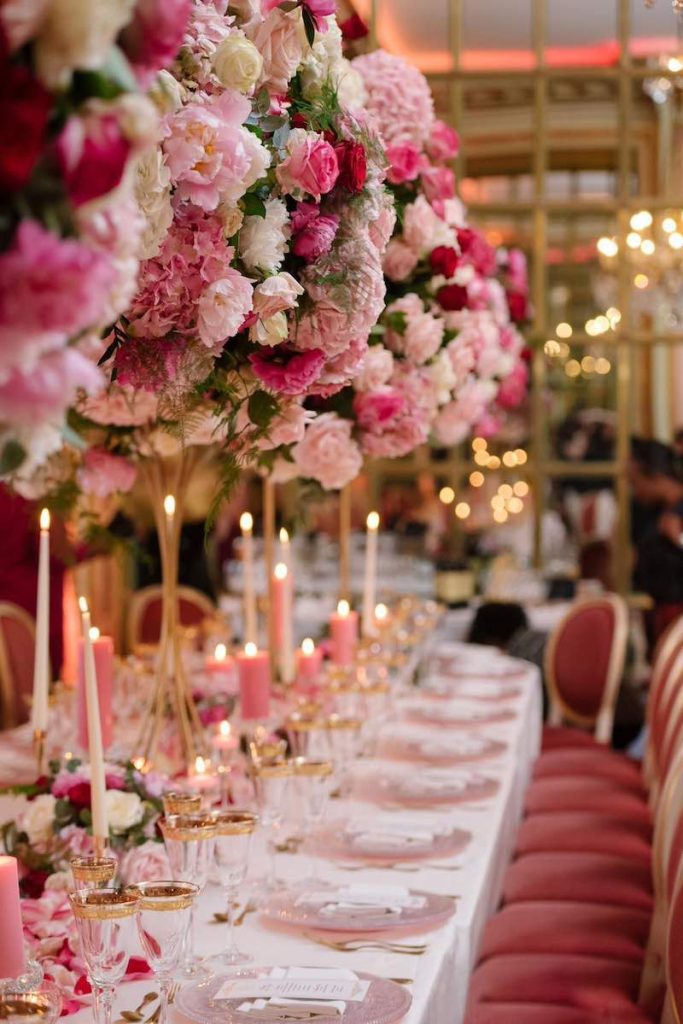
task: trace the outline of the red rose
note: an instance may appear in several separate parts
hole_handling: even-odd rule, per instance
[[[3,113],[0,123],[0,192],[11,192],[20,189],[27,183],[44,148],[44,138],[52,100],[50,94],[26,67],[7,61],[6,41],[3,36],[0,40],[0,62],[2,69],[0,76],[0,103]]]
[[[466,288],[457,284],[450,284],[442,287],[438,292],[436,296],[437,300],[444,310],[451,311],[459,311],[468,307],[468,293]]]
[[[302,113],[298,112],[292,116],[290,123],[292,127],[297,128],[308,128],[308,123],[306,117]]]
[[[459,260],[458,253],[451,247],[442,245],[435,248],[430,254],[429,259],[431,269],[434,274],[440,274],[448,278],[452,277],[458,266]]]
[[[344,40],[353,41],[365,38],[369,33],[368,28],[358,14],[353,14],[348,18],[341,22],[339,26]]]
[[[481,276],[487,277],[495,274],[497,266],[496,251],[479,232],[466,228],[457,230],[458,242],[462,253],[467,256],[467,260]]]
[[[526,296],[518,292],[506,292],[506,298],[511,319],[516,323],[520,323],[526,320],[528,316],[528,301]]]
[[[91,804],[91,787],[90,783],[85,781],[75,784],[68,792],[68,799],[77,809],[90,808]]]
[[[365,149],[361,144],[349,141],[343,141],[335,146],[339,167],[338,184],[351,192],[358,193],[362,191],[367,175],[367,165]]]
[[[459,246],[462,254],[465,256],[473,243],[476,236],[474,231],[469,228],[458,228],[456,233]]]

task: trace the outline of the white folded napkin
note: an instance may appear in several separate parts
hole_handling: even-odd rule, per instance
[[[327,916],[341,916],[346,915],[356,917],[371,916],[381,912],[398,916],[406,909],[416,909],[425,905],[425,896],[412,894],[406,887],[395,885],[370,885],[356,884],[343,887],[333,891],[313,893],[302,896],[296,903],[315,904],[321,905],[321,913]]]
[[[272,997],[268,999],[256,999],[241,1004],[237,1009],[243,1013],[258,1012],[261,1019],[279,1021],[313,1021],[332,1016],[343,1017],[347,1004],[340,1000],[301,999],[291,999],[279,997]],[[277,979],[312,981],[357,981],[357,975],[351,970],[340,968],[293,967],[289,968],[273,968],[268,976]]]

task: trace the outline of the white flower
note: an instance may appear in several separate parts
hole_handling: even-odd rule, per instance
[[[254,289],[254,310],[263,318],[270,317],[283,310],[294,308],[297,304],[298,297],[304,293],[304,288],[289,273],[283,272],[268,278]]]
[[[156,255],[173,219],[173,211],[171,201],[171,189],[170,172],[164,161],[163,152],[157,147],[143,153],[138,162],[134,189],[139,208],[146,220],[139,254],[141,259],[147,259]]]
[[[51,0],[35,43],[35,60],[39,76],[48,87],[58,87],[69,83],[73,69],[95,70],[104,64],[116,37],[129,20],[134,6],[134,0]]]
[[[279,344],[287,338],[289,331],[287,319],[285,312],[281,311],[265,319],[260,319],[254,324],[250,330],[250,336],[251,340],[261,345],[270,346],[275,346]]]
[[[345,57],[339,61],[333,76],[336,82],[338,98],[341,106],[349,110],[364,110],[367,98],[367,94],[362,76]]]
[[[55,817],[55,808],[57,801],[51,794],[41,794],[27,804],[27,808],[19,815],[19,828],[26,833],[31,845],[39,845],[47,843],[53,835],[53,828]]]
[[[266,217],[250,216],[245,218],[240,234],[240,255],[246,268],[251,271],[258,270],[267,273],[273,273],[278,269],[284,257],[290,232],[287,209],[284,203],[278,199],[272,198],[266,201]]]
[[[313,47],[309,49],[302,63],[300,73],[303,96],[307,99],[315,99],[320,95],[324,83],[329,82],[336,88],[340,105],[347,109],[358,109],[364,107],[366,92],[362,77],[341,54],[342,48],[341,32],[335,18],[327,17],[327,32],[317,33]]]
[[[262,73],[263,65],[263,58],[254,44],[241,33],[234,33],[224,39],[217,49],[213,57],[213,68],[222,85],[227,88],[231,88],[243,93],[247,93],[251,90]]]
[[[157,75],[149,91],[149,96],[161,114],[167,114],[175,112],[182,106],[186,96],[186,91],[182,84],[166,70],[161,70]]]
[[[457,379],[447,350],[441,350],[428,368],[438,405],[443,405],[450,401]]]
[[[134,793],[130,793],[119,790],[107,790],[105,796],[106,811],[110,829],[115,833],[121,833],[125,832],[141,822],[144,816],[144,808],[140,797]]]

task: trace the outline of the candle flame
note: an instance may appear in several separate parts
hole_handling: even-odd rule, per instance
[[[89,610],[87,601],[85,597],[81,595],[78,599],[78,603],[81,614],[88,614]]]
[[[387,619],[388,615],[388,608],[384,603],[380,603],[376,605],[374,614],[377,621],[383,621]]]
[[[224,661],[227,656],[227,646],[223,643],[218,643],[215,648],[214,656],[217,661]]]
[[[200,774],[205,774],[207,771],[207,764],[204,757],[198,755],[195,760],[195,773]]]
[[[286,528],[282,527],[279,532],[279,539],[281,544],[288,544],[290,539],[289,534]]]
[[[168,494],[164,499],[164,509],[165,513],[169,518],[175,515],[176,508],[176,502],[174,497],[172,494]]]
[[[252,531],[253,527],[253,516],[248,512],[244,512],[240,517],[239,523],[241,531],[244,533],[248,533]]]
[[[40,530],[49,530],[50,526],[50,513],[47,508],[43,508],[40,514]]]
[[[91,627],[89,630],[89,634],[91,641],[96,641],[100,636],[100,632],[99,628],[95,627]]]
[[[338,602],[337,609],[338,614],[343,617],[347,617],[350,613],[350,605],[348,601],[343,599]]]
[[[375,511],[373,511],[368,514],[367,518],[366,523],[368,530],[378,530],[380,523],[380,515]]]
[[[255,643],[251,642],[247,642],[245,645],[244,652],[247,657],[254,657],[258,653],[258,649]]]
[[[302,653],[306,655],[312,655],[315,650],[315,645],[313,639],[309,638],[305,638],[302,642],[301,647]]]
[[[283,580],[287,578],[288,572],[287,567],[285,563],[278,563],[275,567],[274,572],[275,578],[279,580]]]
[[[219,732],[222,737],[229,737],[231,733],[231,726],[228,720],[224,720],[219,723]]]

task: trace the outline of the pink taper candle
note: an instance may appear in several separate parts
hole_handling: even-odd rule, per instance
[[[90,634],[95,663],[103,750],[107,750],[111,745],[113,737],[113,721],[112,698],[114,651],[113,638],[100,635],[96,627],[91,627]],[[78,651],[77,708],[78,743],[82,750],[88,750],[87,700],[86,693],[84,659],[84,641],[79,638]]]
[[[332,614],[330,618],[331,659],[338,666],[347,667],[353,664],[355,660],[358,640],[358,613],[350,609],[349,603],[345,600],[341,600],[337,607],[337,612]]]
[[[18,878],[18,863],[15,857],[0,856],[0,978],[15,978],[24,973],[26,965]]]
[[[271,612],[274,623],[274,637],[280,677],[283,683],[291,683],[294,678],[293,625],[293,583],[291,574],[286,564],[281,562],[275,566],[271,589],[273,606]]]
[[[267,652],[258,650],[254,643],[246,643],[244,651],[236,655],[238,667],[241,704],[241,715],[244,720],[268,719],[270,709],[270,660]]]

